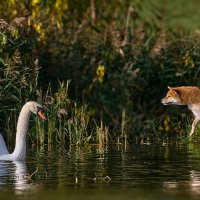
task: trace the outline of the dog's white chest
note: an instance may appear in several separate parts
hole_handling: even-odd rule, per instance
[[[188,105],[188,108],[192,111],[196,118],[200,119],[200,104],[190,104],[192,105]]]

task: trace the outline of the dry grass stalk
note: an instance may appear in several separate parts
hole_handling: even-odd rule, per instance
[[[134,34],[135,37],[133,38],[135,38],[134,43],[132,49],[132,53],[137,56],[138,55],[140,54],[142,45],[144,44],[144,41],[146,37],[146,33],[145,31],[144,24],[141,24],[140,26],[135,29]]]
[[[164,49],[166,46],[166,39],[167,41],[166,37],[166,33],[163,31],[161,31],[158,35],[158,37],[154,44],[154,45],[150,52],[150,55],[153,57],[159,56],[163,48]]]
[[[0,19],[0,31],[1,31],[5,30],[8,26],[8,24],[4,19]]]

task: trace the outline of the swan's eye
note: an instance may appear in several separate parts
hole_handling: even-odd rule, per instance
[[[44,112],[44,108],[37,106],[36,105],[37,109],[37,113],[41,111],[42,112]]]

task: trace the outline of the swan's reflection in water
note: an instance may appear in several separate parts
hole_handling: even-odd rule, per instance
[[[22,191],[30,188],[30,181],[27,174],[27,167],[25,162],[23,161],[0,161],[0,189],[7,189],[11,188],[15,190],[15,192],[20,194]]]

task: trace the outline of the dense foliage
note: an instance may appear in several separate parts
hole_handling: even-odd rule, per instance
[[[10,0],[1,2],[0,9],[0,115],[1,128],[11,143],[14,137],[17,116],[21,106],[28,100],[36,100],[46,105],[49,120],[45,125],[37,120],[36,126],[30,126],[30,135],[29,139],[33,142],[46,143],[60,142],[81,143],[86,142],[103,144],[108,142],[133,141],[161,141],[171,138],[185,138],[189,128],[191,117],[187,116],[188,111],[183,108],[173,107],[164,108],[159,101],[166,94],[167,86],[192,85],[199,86],[200,65],[200,35],[198,30],[194,31],[194,24],[190,25],[183,20],[184,24],[177,29],[177,24],[166,14],[171,5],[176,5],[179,0],[163,5],[155,0],[155,4],[135,0],[127,1],[113,0],[109,1],[79,0],[72,1],[62,0],[45,1],[41,0],[22,1],[18,0]],[[192,28],[188,34],[188,27]],[[196,1],[192,0],[191,5]]]

